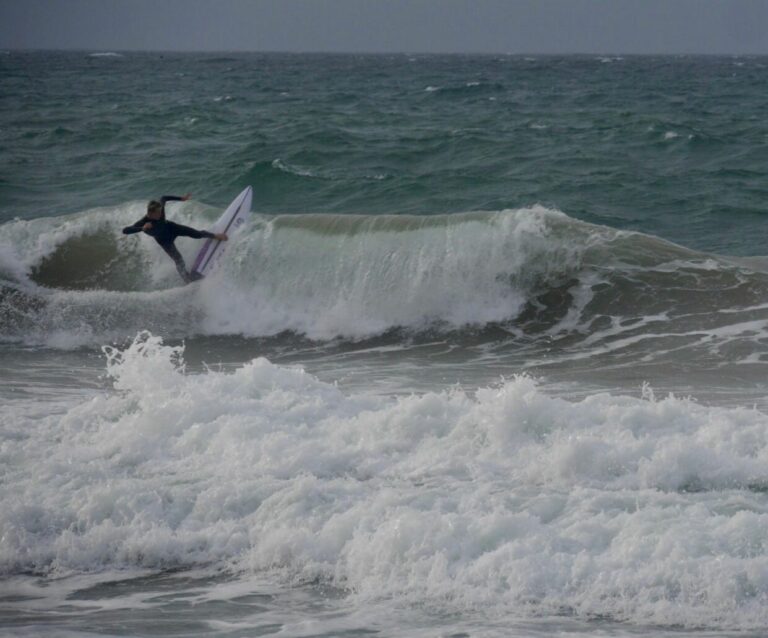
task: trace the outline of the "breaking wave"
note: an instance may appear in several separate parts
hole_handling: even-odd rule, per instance
[[[363,601],[393,600],[454,613],[477,609],[496,615],[561,614],[690,627],[749,629],[768,626],[768,553],[764,493],[768,486],[768,417],[758,410],[713,408],[672,397],[657,399],[648,388],[643,399],[599,394],[575,403],[546,395],[531,378],[518,377],[470,395],[459,389],[393,398],[362,394],[347,395],[301,371],[257,358],[230,374],[210,370],[196,375],[184,373],[182,351],[145,332],[124,350],[106,349],[114,393],[98,395],[44,418],[21,411],[5,413],[4,477],[0,492],[0,573],[61,575],[119,569],[211,568],[240,574],[266,573],[291,583],[328,583]]]
[[[768,295],[768,279],[757,261],[741,263],[692,251],[650,236],[620,231],[575,220],[560,212],[538,206],[526,209],[428,216],[306,214],[285,216],[253,216],[243,232],[233,239],[223,269],[199,284],[182,288],[172,263],[149,237],[121,235],[121,227],[142,216],[142,204],[134,203],[111,209],[95,209],[65,217],[13,221],[0,226],[0,339],[69,347],[128,337],[143,328],[177,338],[196,335],[268,336],[288,331],[321,340],[339,337],[358,339],[395,329],[453,331],[500,325],[528,334],[587,334],[602,329],[616,334],[655,322],[654,330],[674,334],[679,329],[712,331],[751,322],[752,329],[762,330],[767,317],[763,304]],[[215,219],[219,211],[192,202],[170,216],[200,228]],[[190,264],[198,246],[192,240],[180,239],[178,245]]]

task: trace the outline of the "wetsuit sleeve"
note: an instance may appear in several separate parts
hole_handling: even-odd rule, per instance
[[[149,220],[145,217],[144,217],[133,224],[122,229],[122,233],[127,235],[137,233],[142,231],[142,226]]]
[[[203,238],[214,238],[214,234],[208,231],[199,230],[173,222],[167,222],[172,229],[174,238],[181,236],[194,238],[198,239]]]
[[[160,199],[162,214],[162,219],[165,219],[165,206],[168,201],[184,201],[182,197],[175,196],[171,195],[163,195]]]

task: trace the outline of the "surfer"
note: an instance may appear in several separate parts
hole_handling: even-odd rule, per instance
[[[214,233],[199,230],[170,221],[166,220],[165,213],[165,203],[169,201],[187,201],[191,196],[188,194],[182,197],[172,196],[164,196],[158,201],[150,201],[147,208],[147,214],[132,225],[123,228],[122,232],[126,235],[143,232],[153,237],[161,247],[171,258],[175,262],[177,270],[184,281],[188,283],[202,277],[201,276],[187,271],[183,257],[175,246],[174,241],[181,236],[199,239],[206,238],[227,241],[228,237],[225,233]]]

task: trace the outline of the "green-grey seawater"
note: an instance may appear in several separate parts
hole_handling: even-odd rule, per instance
[[[0,220],[58,215],[173,191],[190,190],[201,201],[222,206],[246,184],[255,184],[254,210],[265,213],[358,213],[429,214],[517,208],[538,203],[556,208],[578,219],[651,233],[693,248],[733,254],[761,254],[768,158],[768,105],[763,97],[768,71],[767,58],[661,57],[384,56],[139,54],[94,57],[83,53],[14,53],[0,57],[0,131],[2,135]]]
[[[0,592],[0,633],[11,635],[414,636],[763,636],[768,628],[768,249],[768,112],[768,57],[486,56],[108,53],[0,51]],[[192,193],[191,201],[168,204],[168,218],[203,229],[248,184],[254,188],[253,216],[230,242],[221,268],[201,282],[183,287],[170,260],[149,237],[121,233],[159,195]],[[189,264],[200,243],[182,238],[176,243]]]

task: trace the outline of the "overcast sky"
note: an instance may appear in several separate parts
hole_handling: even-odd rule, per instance
[[[0,49],[38,49],[222,51],[229,50],[268,51],[552,53],[768,53],[768,0],[0,0]]]

